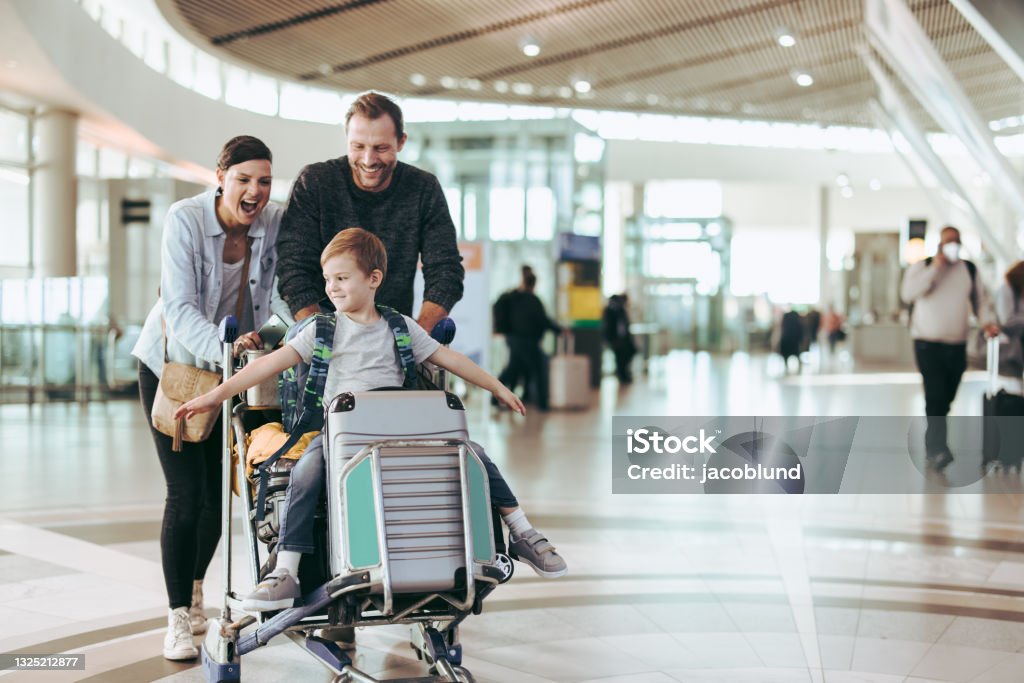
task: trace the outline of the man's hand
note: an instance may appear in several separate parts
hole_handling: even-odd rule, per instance
[[[303,308],[294,313],[294,317],[297,322],[320,312],[320,309],[318,305],[314,304]]]
[[[434,327],[439,321],[448,316],[448,311],[441,306],[431,301],[424,301],[417,321],[420,326],[430,335]]]
[[[983,329],[986,335],[991,338],[993,337],[997,337],[1001,332],[1000,328],[995,324],[990,323],[990,324],[985,325]]]

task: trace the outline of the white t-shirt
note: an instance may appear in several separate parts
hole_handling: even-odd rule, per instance
[[[223,263],[223,283],[221,293],[221,299],[214,320],[218,322],[228,315],[234,315],[236,311],[239,292],[242,286],[248,287],[248,283],[241,283],[241,276],[244,263],[244,259],[233,263]],[[242,303],[241,320],[236,321],[239,326],[239,333],[246,333],[254,330],[253,312],[252,303],[247,291],[246,301]]]
[[[325,403],[344,391],[357,392],[386,387],[403,386],[404,376],[396,355],[394,335],[383,317],[373,324],[365,325],[353,321],[343,314],[336,314],[336,328],[333,349],[326,382]],[[412,319],[404,315],[411,339],[411,348],[416,362],[421,363],[435,352],[441,345],[432,338]],[[295,338],[288,342],[299,354],[306,363],[310,362],[315,341],[316,324],[310,323]]]

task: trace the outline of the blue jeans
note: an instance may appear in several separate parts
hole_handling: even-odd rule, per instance
[[[303,553],[312,553],[315,549],[313,529],[314,515],[322,493],[325,488],[326,466],[321,434],[313,439],[291,472],[283,508],[278,549]],[[480,458],[488,473],[491,502],[494,507],[518,507],[518,502],[497,467],[490,459],[480,444],[470,441],[470,445]]]

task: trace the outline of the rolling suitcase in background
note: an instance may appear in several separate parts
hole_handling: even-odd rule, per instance
[[[565,332],[557,339],[556,354],[550,361],[549,372],[549,408],[554,409],[577,409],[588,408],[590,401],[590,389],[589,380],[590,372],[589,357],[573,354],[573,339],[570,332]]]
[[[983,458],[982,467],[986,472],[989,468],[1019,472],[1024,454],[1024,396],[1011,393],[999,388],[999,341],[998,337],[988,338],[987,347],[987,369],[989,377],[989,388],[983,396]]]

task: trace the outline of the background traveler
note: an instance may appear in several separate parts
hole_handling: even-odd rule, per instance
[[[500,326],[504,331],[509,357],[508,363],[499,376],[500,382],[514,391],[521,378],[524,386],[523,401],[535,404],[542,412],[548,409],[547,357],[540,345],[545,333],[550,330],[558,334],[562,329],[548,317],[544,305],[534,292],[536,285],[536,276],[531,266],[523,265],[521,271],[521,281],[519,287],[504,293],[495,304],[496,319],[501,318]]]
[[[955,227],[947,226],[941,232],[939,248],[934,256],[914,264],[908,269],[901,286],[901,296],[905,302],[912,305],[911,330],[916,361],[923,380],[927,426],[925,437],[926,455],[937,471],[941,471],[955,459],[948,446],[946,416],[954,399],[967,364],[966,344],[969,327],[969,317],[973,311],[988,337],[998,335],[999,330],[987,290],[973,263],[962,259],[960,233]]]

